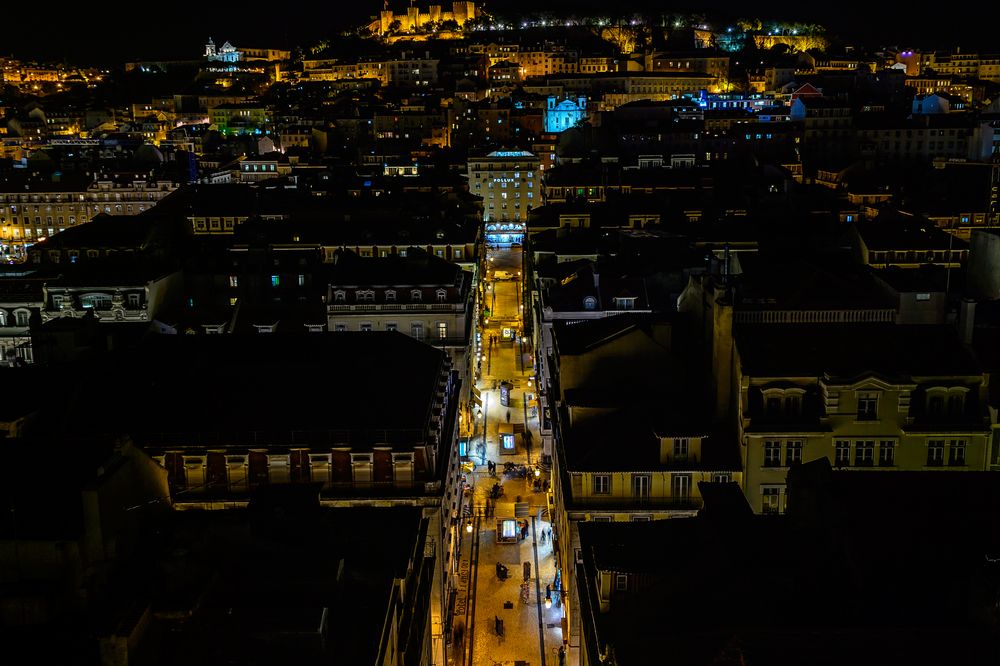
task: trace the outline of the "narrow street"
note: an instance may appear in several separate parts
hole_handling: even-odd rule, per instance
[[[559,665],[563,608],[557,592],[550,593],[551,603],[546,604],[547,586],[557,587],[547,502],[549,471],[542,463],[530,344],[522,339],[521,292],[521,248],[489,248],[481,339],[482,364],[477,384],[483,404],[476,410],[475,431],[469,436],[468,459],[476,467],[466,475],[468,486],[463,533],[460,597],[455,622],[463,627],[461,641],[452,648],[449,663],[458,666],[518,666]],[[498,562],[507,567],[507,579],[500,580]],[[494,485],[499,483],[503,493],[493,500]],[[505,463],[511,463],[517,472],[505,473]],[[496,463],[495,477],[490,474],[488,462]],[[509,388],[508,400],[500,395]]]

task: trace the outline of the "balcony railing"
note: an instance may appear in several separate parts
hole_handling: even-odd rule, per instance
[[[589,508],[608,510],[616,508],[628,509],[696,510],[703,506],[703,498],[695,497],[631,496],[591,495],[586,497],[574,498],[573,503],[573,509],[578,510]]]
[[[356,304],[335,303],[326,305],[329,313],[352,312],[415,312],[438,311],[460,312],[466,309],[466,303],[423,303],[409,304],[387,303],[362,303]]]

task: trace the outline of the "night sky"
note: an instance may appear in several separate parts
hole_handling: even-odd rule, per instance
[[[200,4],[142,6],[113,1],[101,5],[100,10],[66,8],[59,13],[38,18],[32,3],[19,3],[1,12],[4,23],[17,29],[5,30],[0,53],[18,56],[86,63],[116,64],[130,59],[183,58],[200,56],[206,37],[211,36],[219,43],[228,40],[239,46],[287,46],[312,42],[359,23],[381,10],[382,1],[346,2],[335,0],[305,0],[292,4],[274,4],[276,10],[262,14],[249,9],[241,13],[230,8],[216,16],[202,13]],[[994,26],[988,15],[962,14],[921,15],[915,8],[895,3],[866,3],[862,13],[856,3],[809,3],[778,0],[757,6],[725,0],[673,3],[638,0],[611,3],[594,0],[490,0],[485,6],[494,14],[544,6],[556,12],[570,14],[576,11],[610,11],[610,7],[641,11],[722,13],[731,17],[752,16],[821,23],[844,37],[921,47],[943,47],[960,44],[969,48],[990,47]],[[407,1],[392,0],[389,6],[400,11],[407,6]],[[151,19],[154,11],[162,11],[162,20]]]

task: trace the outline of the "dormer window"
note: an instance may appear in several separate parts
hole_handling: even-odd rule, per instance
[[[345,302],[346,298],[346,292],[342,290],[338,290],[334,292],[334,302]]]
[[[859,392],[857,400],[857,421],[878,421],[878,394],[870,392]]]
[[[438,289],[436,292],[437,302],[445,302],[447,295],[446,290],[442,289]]]
[[[673,457],[675,460],[682,461],[687,459],[689,450],[689,440],[686,438],[682,438],[678,439],[674,439],[673,446]]]
[[[597,303],[597,299],[592,296],[586,296],[583,300],[583,304],[584,310],[592,311],[596,309]]]
[[[960,417],[965,411],[966,395],[969,391],[968,387],[956,386],[954,387],[932,387],[927,390],[926,412],[928,416],[937,417],[949,416],[954,417]]]
[[[415,289],[410,291],[410,297],[411,301],[418,302],[422,300],[422,293],[419,289]]]
[[[375,300],[375,292],[372,290],[360,290],[356,292],[356,300],[359,302],[371,302]]]
[[[615,308],[618,310],[632,310],[635,308],[635,304],[636,298],[634,297],[614,297]]]
[[[396,302],[396,290],[386,290],[385,295],[385,300],[388,302]]]

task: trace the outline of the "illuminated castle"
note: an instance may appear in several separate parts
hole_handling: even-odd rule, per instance
[[[441,5],[430,5],[425,12],[421,12],[419,8],[411,5],[404,14],[396,14],[388,9],[381,11],[379,21],[372,24],[372,30],[381,36],[389,31],[389,27],[394,21],[398,21],[400,25],[399,30],[405,32],[411,32],[423,26],[429,22],[439,22],[453,20],[461,27],[469,20],[477,17],[480,13],[474,1],[463,0],[452,2],[452,11],[442,11]]]

